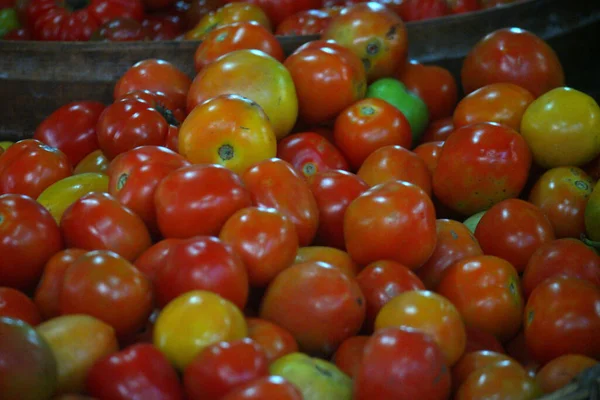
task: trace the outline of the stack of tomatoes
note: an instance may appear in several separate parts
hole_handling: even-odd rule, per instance
[[[193,80],[167,61],[148,59],[133,65],[115,85],[112,105],[85,100],[61,106],[39,125],[32,139],[0,143],[0,393],[1,399],[142,399],[419,400],[532,399],[559,389],[584,370],[597,364],[600,354],[600,259],[596,251],[600,237],[600,106],[588,95],[564,86],[563,68],[552,49],[534,34],[515,28],[498,30],[481,39],[465,59],[460,80],[466,96],[458,101],[458,85],[448,70],[407,60],[407,31],[400,17],[378,3],[366,3],[345,7],[324,31],[323,39],[307,43],[286,57],[274,36],[258,24],[243,22],[217,27],[207,35],[195,54],[196,75]]]

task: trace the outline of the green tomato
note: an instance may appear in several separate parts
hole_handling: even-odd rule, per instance
[[[366,98],[379,98],[393,105],[402,112],[407,119],[411,127],[413,142],[413,146],[418,144],[429,122],[429,114],[427,106],[418,96],[408,90],[403,83],[396,79],[390,78],[383,78],[372,83],[368,88]]]
[[[486,211],[481,211],[471,216],[464,221],[463,223],[474,235],[477,226]]]
[[[0,39],[9,32],[15,29],[21,28],[20,26],[16,10],[12,8],[7,8],[0,10]]]

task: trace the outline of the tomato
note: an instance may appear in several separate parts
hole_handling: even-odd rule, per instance
[[[471,326],[466,326],[467,340],[465,351],[463,356],[467,354],[467,353],[485,350],[505,354],[506,352],[502,345],[495,336],[485,331],[475,327]]]
[[[539,371],[536,376],[536,381],[544,393],[552,393],[562,388],[567,385],[582,372],[587,369],[597,365],[598,361],[592,358],[586,356],[575,354],[568,354],[559,357],[549,362],[543,367]]]
[[[41,315],[35,303],[21,291],[7,287],[0,287],[0,317],[12,318],[20,320],[32,326],[38,325],[41,321]]]
[[[171,100],[177,108],[185,109],[186,105],[187,94],[191,84],[190,78],[171,63],[167,61],[156,59],[146,59],[135,64],[125,72],[117,82],[114,89],[113,95],[116,100],[133,91],[146,90],[154,92],[162,93]]]
[[[219,8],[204,15],[192,29],[185,34],[185,39],[192,40],[200,39],[204,40],[208,34],[217,28],[223,27],[234,23],[245,22],[254,22],[262,26],[271,33],[272,26],[265,12],[258,6],[244,2],[236,2],[227,4]]]
[[[438,219],[436,222],[436,230],[437,238],[435,250],[427,262],[416,271],[417,275],[422,281],[427,289],[432,290],[436,290],[445,272],[449,268],[455,263],[469,257],[482,255],[483,253],[477,240],[464,224],[457,221],[446,219]]]
[[[512,27],[497,30],[487,35],[476,44],[467,55],[462,65],[461,76],[462,83],[465,93],[470,93],[479,88],[494,83],[513,83],[527,90],[536,97],[564,84],[564,73],[558,57],[552,48],[535,34],[519,28]]]
[[[208,291],[194,290],[183,294],[170,302],[160,313],[156,321],[153,334],[153,343],[169,360],[179,371],[183,371],[188,364],[205,348],[215,343],[240,339],[247,337],[247,327],[242,312],[232,303],[217,294]],[[186,321],[185,325],[180,323]]]
[[[505,199],[517,197],[526,184],[531,164],[531,153],[524,140],[518,133],[507,127],[494,123],[478,123],[459,128],[452,133],[445,143],[438,161],[438,165],[433,175],[433,192],[442,203],[453,210],[465,215],[471,215],[484,210]]]
[[[339,369],[351,378],[355,377],[363,357],[363,352],[366,344],[370,336],[353,336],[343,341],[332,357],[332,360]]]
[[[273,362],[281,357],[298,351],[298,344],[290,332],[276,324],[266,320],[258,318],[246,318],[248,330],[248,337],[260,345],[263,349],[269,363]]]
[[[538,362],[532,357],[528,348],[526,344],[525,337],[523,329],[521,329],[519,333],[511,340],[505,344],[506,352],[507,354],[515,359],[526,369],[528,373],[531,377],[535,377],[535,375],[540,366]]]
[[[452,385],[455,391],[466,381],[470,374],[483,368],[502,362],[511,362],[518,365],[518,362],[511,357],[503,354],[492,351],[487,351],[477,351],[464,354],[458,362],[452,367]]]
[[[592,193],[589,198],[586,206],[584,215],[585,221],[586,234],[589,239],[587,243],[590,244],[589,240],[598,242],[600,239],[600,185],[596,184]],[[598,247],[595,248],[598,250]]]
[[[566,87],[561,87],[547,92],[534,101],[525,111],[521,124],[521,132],[530,147],[536,163],[545,168],[550,168],[564,166],[580,166],[591,161],[600,154],[600,108],[593,98],[582,92]]]
[[[283,48],[272,33],[265,27],[254,21],[245,21],[236,23],[220,26],[211,31],[206,35],[201,43],[196,50],[194,57],[194,62],[196,73],[223,55],[237,50],[248,49],[254,49],[259,50],[271,56],[282,63],[284,59]]]
[[[262,107],[270,121],[278,140],[290,133],[296,121],[298,110],[298,102],[293,81],[289,71],[279,61],[259,50],[237,50],[223,56],[201,70],[195,78],[189,90],[187,101],[187,111],[191,112],[193,108],[207,100],[222,94],[236,94],[251,99]]]
[[[365,300],[357,283],[340,270],[328,264],[316,261],[296,264],[283,271],[271,282],[262,300],[260,317],[270,320],[290,331],[298,342],[300,349],[310,353],[331,355],[341,342],[359,331],[365,316]],[[335,325],[329,322],[335,320]]]
[[[356,198],[347,208],[344,219],[344,236],[348,252],[357,263],[365,265],[375,261],[387,259],[401,263],[410,269],[415,270],[426,262],[434,251],[437,240],[435,222],[435,210],[432,202],[425,192],[417,186],[410,183],[398,181],[391,181],[375,186]]]
[[[403,292],[415,290],[424,290],[425,286],[415,273],[403,265],[394,261],[384,260],[380,260],[369,264],[357,275],[356,280],[366,300],[366,320],[367,328],[371,329],[380,310],[392,299]]]
[[[182,239],[172,239],[164,239],[154,244],[143,252],[134,262],[134,266],[142,272],[153,282],[155,282],[156,277],[161,269],[165,266],[171,251],[178,243],[181,243]]]
[[[348,49],[337,43],[330,41],[318,40],[304,44],[294,51],[286,60],[284,65],[289,70],[296,89],[299,106],[299,116],[301,120],[309,124],[318,124],[332,120],[344,109],[365,96],[366,90],[366,75],[359,58]]]
[[[322,0],[248,0],[248,2],[259,6],[266,12],[273,24],[275,26],[279,25],[284,19],[298,12],[311,9],[317,9],[321,6]],[[238,0],[225,0],[230,3]]]
[[[172,12],[178,13],[176,17],[172,18],[168,15],[147,15],[142,22],[142,26],[150,39],[155,41],[170,40],[178,40],[180,36],[184,33],[184,23],[183,18],[185,15],[185,11],[180,11],[176,9]],[[180,0],[175,4],[183,4]],[[190,7],[188,3],[184,3],[186,7]]]
[[[447,0],[449,14],[459,14],[471,12],[476,11],[482,8],[479,0]]]
[[[437,120],[451,116],[458,99],[458,90],[456,82],[451,73],[446,69],[442,67],[430,65],[424,65],[412,60],[403,68],[401,68],[397,74],[398,79],[405,85],[407,89],[414,93],[426,103],[431,120]]]
[[[323,262],[338,269],[348,275],[349,277],[354,278],[359,272],[362,267],[355,263],[347,252],[336,248],[321,246],[308,246],[299,248],[295,258],[294,264],[309,262]]]
[[[251,194],[253,205],[263,207],[274,208],[288,218],[294,224],[299,240],[299,246],[306,246],[311,244],[315,236],[319,224],[318,207],[315,199],[307,183],[293,168],[290,164],[282,160],[275,158],[258,163],[246,171],[242,177],[244,183]]]
[[[195,0],[191,2],[188,10],[183,18],[185,25],[183,26],[187,29],[191,29],[207,14],[211,12],[216,10],[224,5],[224,0]]]
[[[96,125],[98,118],[105,107],[104,104],[93,101],[82,101],[69,103],[59,108],[38,125],[34,133],[33,138],[60,150],[66,155],[73,166],[77,165],[82,159],[90,153],[98,149],[98,144],[96,134]]]
[[[162,92],[155,92],[145,89],[135,89],[122,95],[114,101],[139,100],[148,103],[150,107],[160,112],[169,124],[169,133],[173,126],[176,125],[185,118],[185,109],[176,103],[175,96],[170,96]]]
[[[43,272],[45,263],[57,252],[63,248],[63,241],[57,225],[50,214],[39,204],[32,199],[22,195],[7,194],[0,196],[0,255],[0,285],[25,290],[35,287]]]
[[[323,40],[332,40],[349,49],[361,59],[367,74],[367,78],[369,82],[385,77],[391,76],[405,64],[407,59],[408,42],[407,31],[402,19],[383,5],[373,2],[356,4],[343,9],[339,15],[332,20],[322,35]]]
[[[317,232],[315,239],[315,244],[332,247],[340,249],[345,249],[343,226],[345,212],[349,204],[357,197],[368,189],[368,185],[360,178],[356,175],[345,171],[335,170],[330,170],[317,173],[309,178],[309,184],[310,189],[316,201],[318,209],[319,221]]]
[[[405,0],[399,5],[398,15],[405,21],[418,21],[442,17],[449,13],[447,4],[445,0]]]
[[[233,390],[221,399],[224,400],[260,400],[267,399],[290,400],[302,400],[303,396],[297,388],[283,378],[278,376],[269,376],[253,380]]]
[[[109,162],[105,155],[104,155],[100,149],[98,149],[90,153],[81,160],[75,167],[73,171],[74,175],[92,172],[95,173],[106,173],[108,168]]]
[[[49,345],[56,359],[58,384],[56,394],[75,393],[83,392],[87,375],[94,363],[108,355],[118,351],[117,339],[113,328],[101,321],[89,315],[65,315],[48,320],[37,327],[37,331]]]
[[[435,142],[425,142],[413,149],[413,152],[417,155],[424,161],[431,176],[432,176],[437,166],[438,160],[442,150],[444,143],[443,141],[437,141]]]
[[[72,174],[72,168],[66,155],[59,150],[34,139],[24,139],[7,148],[0,159],[0,194],[16,193],[35,198],[45,189],[53,183]]]
[[[593,160],[584,166],[583,167],[586,173],[592,177],[596,181],[600,179],[600,155]]]
[[[404,400],[443,400],[448,398],[450,394],[450,375],[442,352],[431,336],[419,331],[405,327],[383,329],[377,332],[367,341],[363,354],[363,360],[360,365],[355,379],[354,396],[355,400],[383,400],[387,399]]]
[[[453,117],[446,118],[432,121],[431,122],[423,134],[421,141],[423,143],[427,142],[444,141],[447,139],[454,130]]]
[[[141,22],[131,18],[125,18],[119,17],[110,20],[101,25],[90,37],[90,41],[97,41],[124,42],[146,40],[150,39],[150,32],[143,26]]]
[[[393,145],[410,148],[412,141],[411,128],[404,114],[390,103],[378,98],[359,100],[341,112],[335,120],[334,135],[335,144],[342,152],[354,170],[358,170],[368,156],[375,151],[383,147]]]
[[[0,317],[0,359],[0,392],[4,400],[24,400],[49,399],[54,394],[57,384],[57,367],[56,360],[49,345],[38,332],[24,321],[5,317]]]
[[[578,239],[585,231],[585,209],[594,187],[594,181],[582,169],[575,167],[558,167],[546,171],[535,183],[529,195],[529,201],[541,209],[548,217],[553,226],[557,238],[573,237]]]
[[[521,127],[521,122],[524,114],[529,105],[534,101],[533,95],[526,89],[511,83],[493,83],[485,86],[470,93],[458,103],[453,115],[453,123],[455,128],[475,123],[484,122],[496,122],[507,126],[518,132]]]
[[[570,277],[558,276],[547,279],[536,287],[530,295],[525,309],[524,326],[525,338],[528,350],[537,361],[544,363],[562,355],[575,353],[595,358],[600,357],[600,342],[594,339],[600,331],[600,288],[586,281]]]
[[[197,355],[190,364],[186,367],[183,378],[186,393],[189,400],[218,400],[236,388],[255,379],[269,375],[267,358],[261,346],[251,339],[245,338],[244,339],[228,342],[221,342],[209,346]]]
[[[292,14],[287,17],[278,24],[276,29],[275,34],[281,36],[294,36],[317,35],[321,35],[329,24],[332,18],[332,14],[326,10],[322,9],[309,9]]]

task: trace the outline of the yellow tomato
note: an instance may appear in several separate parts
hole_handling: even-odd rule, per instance
[[[276,156],[277,148],[276,138],[268,118],[258,104],[236,95],[223,95],[209,100],[198,106],[190,113],[181,126],[179,132],[179,153],[185,157],[191,162],[196,164],[209,163],[220,164],[239,174],[245,172],[247,168],[259,162]]]
[[[0,141],[0,148],[2,148],[4,150],[8,149],[10,146],[14,144],[14,142],[8,141]]]
[[[523,116],[521,123],[521,133],[531,149],[535,162],[546,169],[562,166],[580,166],[590,161],[600,154],[600,108],[593,98],[579,91],[565,87],[560,87],[552,90],[541,96],[529,105]]]
[[[108,192],[108,185],[109,179],[107,175],[103,174],[89,172],[71,176],[58,181],[51,185],[42,192],[36,200],[46,208],[59,224],[65,210],[72,204],[81,197],[91,192]]]
[[[74,170],[74,174],[81,174],[89,172],[100,173],[106,173],[109,165],[109,161],[106,157],[101,150],[96,150],[85,157],[78,163]]]
[[[206,347],[217,342],[241,339],[247,336],[247,326],[242,312],[234,305],[220,296],[212,292],[196,290],[185,293],[176,298],[164,307],[157,319],[154,327],[153,338],[154,345],[163,352],[173,365],[182,370],[191,362],[196,355]]]
[[[247,98],[259,104],[267,115],[278,140],[289,134],[295,124],[298,113],[298,104],[295,87],[290,74],[283,64],[260,50],[238,50],[225,55],[201,70],[195,78],[188,93],[187,106],[188,112],[192,112],[193,108],[211,98],[224,94],[236,94]]]
[[[195,27],[185,34],[185,39],[191,40],[196,39],[202,39],[208,33],[218,27],[239,22],[255,22],[271,31],[272,27],[268,17],[261,7],[253,4],[242,2],[229,3],[215,11],[209,13],[203,16]]]

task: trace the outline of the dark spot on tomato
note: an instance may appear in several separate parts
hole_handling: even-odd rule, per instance
[[[451,237],[452,235],[453,240],[457,240],[459,237],[457,233],[453,230],[451,230],[450,233]]]
[[[358,305],[358,306],[362,307],[363,303],[363,299],[359,297],[355,299],[357,300],[356,301]]]
[[[332,375],[332,373],[328,370],[325,369],[318,365],[314,365],[315,369],[320,373],[328,377],[331,377]]]
[[[240,126],[240,129],[245,130],[249,130],[249,128],[244,126]]]
[[[304,164],[302,168],[303,174],[306,176],[310,176],[314,175],[317,171],[318,170],[314,163],[309,162],[305,164]]]
[[[220,147],[219,146],[218,153],[220,158],[225,161],[228,160],[232,159],[234,156],[234,150],[232,146],[228,144],[225,144]]]
[[[360,113],[363,115],[369,116],[375,114],[375,109],[371,106],[362,106],[360,109]]]
[[[124,173],[120,175],[117,181],[117,190],[121,190],[124,186],[126,183],[128,179],[128,174],[126,173]]]
[[[390,40],[394,38],[398,29],[399,25],[398,24],[390,27],[390,28],[386,34],[386,38]]]
[[[368,58],[364,58],[361,60],[366,71],[369,71],[371,67],[371,63],[369,59]]]
[[[380,44],[376,41],[372,41],[367,44],[366,49],[367,54],[372,55],[373,55],[377,54],[380,50]]]
[[[583,190],[589,190],[589,186],[586,182],[578,180],[578,181],[575,182],[575,185],[578,189]]]
[[[533,310],[531,310],[527,313],[527,317],[526,321],[527,325],[530,325],[532,322],[535,314]]]
[[[220,34],[215,38],[216,43],[217,42],[221,42],[227,38],[228,34],[227,32],[224,32]]]
[[[444,375],[448,374],[448,370],[445,364],[442,364],[442,365],[438,373],[434,379],[433,382],[435,384],[439,383],[444,376]]]
[[[0,225],[4,222],[5,218],[3,214],[0,214]]]

